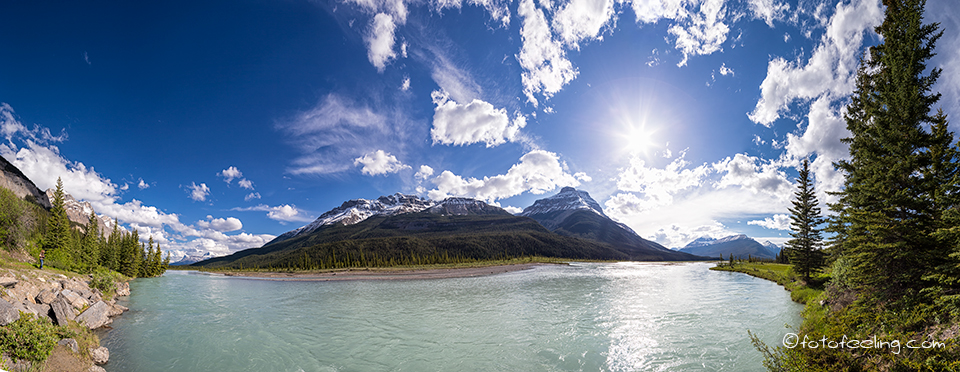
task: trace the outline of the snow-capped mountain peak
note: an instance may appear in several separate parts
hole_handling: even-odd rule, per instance
[[[528,216],[540,214],[545,214],[560,211],[584,209],[592,211],[602,216],[606,217],[601,207],[587,192],[578,190],[572,187],[563,187],[559,193],[551,197],[538,200],[532,205],[524,209],[520,216]]]
[[[747,235],[743,234],[733,235],[725,237],[720,239],[716,239],[708,236],[704,236],[696,239],[687,244],[684,248],[688,248],[706,246],[730,242],[738,240],[750,239]]]
[[[434,205],[433,201],[416,196],[397,193],[392,195],[382,196],[374,200],[360,199],[355,199],[344,202],[341,206],[324,213],[311,223],[291,232],[292,234],[285,238],[291,238],[303,234],[307,234],[314,231],[323,226],[337,224],[349,225],[358,223],[373,216],[382,215],[394,215],[422,211]]]

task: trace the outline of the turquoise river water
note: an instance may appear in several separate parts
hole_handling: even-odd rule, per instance
[[[763,371],[761,354],[752,347],[746,330],[756,333],[769,345],[778,345],[790,326],[799,325],[802,306],[789,301],[789,293],[774,283],[738,273],[709,271],[710,263],[577,263],[566,265],[546,265],[527,270],[483,277],[419,280],[320,282],[248,279],[170,270],[161,278],[137,279],[131,284],[132,294],[123,304],[131,308],[100,338],[111,354],[108,371],[704,371]]]

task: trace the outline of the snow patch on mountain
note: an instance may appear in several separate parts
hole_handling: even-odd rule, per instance
[[[531,206],[524,209],[520,216],[528,216],[540,214],[545,214],[562,211],[582,209],[592,211],[604,217],[607,217],[598,203],[586,192],[578,190],[572,187],[565,187],[557,194],[548,198],[538,200]]]
[[[708,236],[701,237],[694,240],[689,243],[682,248],[689,248],[696,247],[707,246],[740,240],[751,239],[746,234],[742,234],[725,237],[720,239],[716,239]]]
[[[310,233],[324,226],[336,224],[350,225],[358,223],[374,216],[383,215],[389,216],[422,211],[434,205],[434,201],[416,196],[397,193],[392,195],[382,196],[374,200],[360,199],[355,199],[344,202],[341,206],[326,212],[309,224],[284,235],[291,234],[288,238]]]

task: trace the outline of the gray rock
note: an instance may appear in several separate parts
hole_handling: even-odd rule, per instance
[[[69,348],[76,354],[79,350],[79,346],[76,340],[72,338],[65,338],[67,339],[62,339],[58,342],[58,346],[59,345],[65,346]]]
[[[59,294],[64,296],[71,305],[78,310],[90,305],[89,301],[88,301],[76,292],[69,289],[65,289]]]
[[[57,291],[50,289],[41,291],[36,298],[37,303],[45,304],[49,304],[53,302],[56,298],[58,293]]]
[[[91,306],[76,318],[77,322],[91,329],[95,329],[111,323],[113,322],[109,317],[110,306],[104,302],[100,301]]]
[[[116,288],[116,296],[129,296],[130,294],[130,290],[129,283],[127,282],[123,282],[121,283],[117,283]]]
[[[128,308],[121,305],[118,305],[114,303],[108,303],[109,309],[108,316],[112,316],[110,317],[122,315],[122,313],[129,310]]]
[[[54,320],[57,325],[67,325],[69,320],[74,320],[76,317],[73,307],[69,303],[61,294],[50,305],[54,314]]]
[[[11,287],[17,284],[18,280],[14,277],[8,277],[4,276],[6,277],[0,277],[0,286],[5,287]]]
[[[88,285],[84,282],[80,280],[74,279],[70,279],[68,280],[61,280],[60,283],[63,289],[73,291],[79,293],[83,292],[85,290],[89,290]]]
[[[28,303],[24,305],[34,313],[39,319],[44,317],[49,318],[51,310],[51,306],[47,304],[32,304]]]
[[[6,300],[0,299],[0,326],[4,326],[17,321],[20,317],[20,311],[12,304]]]
[[[105,372],[107,371],[103,368],[99,366],[93,365],[95,366],[91,366],[87,371],[88,372]]]
[[[102,346],[95,349],[90,349],[90,356],[93,361],[96,365],[102,365],[107,363],[109,359],[109,350],[105,347]]]

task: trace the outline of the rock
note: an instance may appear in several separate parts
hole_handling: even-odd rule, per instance
[[[16,321],[20,318],[20,313],[15,306],[6,300],[0,299],[0,326],[5,326]]]
[[[11,287],[17,284],[18,280],[14,277],[10,277],[4,276],[6,277],[0,277],[0,286],[5,287]]]
[[[9,358],[8,359],[8,355],[4,354],[4,361],[8,370],[14,372],[22,372],[31,371],[33,366],[31,361],[26,360],[22,360],[18,359],[14,361]]]
[[[96,365],[102,365],[107,363],[109,359],[109,352],[107,348],[102,346],[95,349],[90,349],[90,356],[93,361]]]
[[[28,303],[24,305],[34,313],[39,319],[44,317],[49,318],[50,316],[51,306],[47,304],[32,304]]]
[[[56,290],[51,289],[47,289],[40,292],[36,297],[36,302],[42,304],[49,304],[53,302],[56,298],[58,293]]]
[[[81,293],[84,291],[88,291],[89,289],[88,285],[84,282],[79,280],[73,279],[68,280],[61,280],[60,283],[64,290],[70,290],[74,292]]]
[[[50,305],[54,314],[54,320],[57,325],[67,325],[69,320],[74,320],[76,316],[73,308],[66,299],[60,294]]]
[[[88,372],[105,372],[107,371],[103,368],[99,366],[93,365],[95,366],[91,366],[87,371]]]
[[[123,282],[121,283],[117,283],[116,290],[116,296],[129,296],[130,294],[130,290],[129,283],[127,282]]]
[[[65,297],[70,304],[78,310],[90,305],[89,301],[82,297],[77,293],[72,290],[68,289],[64,289],[60,294],[61,296]]]
[[[111,323],[113,322],[109,317],[110,306],[103,301],[99,301],[90,307],[76,318],[77,322],[91,329],[95,329]]]
[[[109,307],[108,316],[112,316],[110,317],[122,315],[122,313],[129,310],[128,308],[121,305],[118,305],[114,303],[107,303]]]
[[[81,296],[86,299],[91,303],[95,303],[102,300],[102,297],[98,294],[99,290],[89,291],[91,290],[85,290],[81,292]]]
[[[62,339],[58,342],[58,346],[59,345],[65,346],[69,348],[76,354],[79,350],[79,346],[76,340],[72,338],[64,338],[66,339]]]
[[[36,297],[40,292],[40,288],[33,284],[27,281],[19,281],[13,288],[6,290],[7,295],[15,301],[20,302],[34,302]]]

